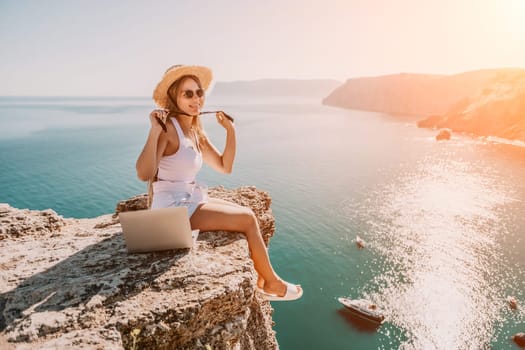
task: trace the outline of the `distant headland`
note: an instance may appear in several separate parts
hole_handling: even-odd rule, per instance
[[[374,111],[397,115],[413,116],[419,118],[418,126],[429,128],[448,128],[456,132],[470,133],[479,136],[493,136],[512,140],[525,141],[525,69],[505,68],[472,71],[454,75],[431,75],[406,73],[394,75],[349,79],[323,99],[323,104],[345,108]]]

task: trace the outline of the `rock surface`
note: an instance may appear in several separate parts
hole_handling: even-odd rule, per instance
[[[42,211],[19,210],[3,204],[0,208],[1,225],[0,250],[0,347],[18,349],[132,349],[190,349],[210,347],[214,349],[278,349],[272,325],[272,307],[256,294],[256,276],[245,239],[241,234],[218,232],[200,233],[196,248],[143,254],[127,254],[117,217],[110,214],[91,219],[65,219],[50,210]],[[266,243],[274,233],[274,220],[271,212],[269,195],[252,187],[227,190],[221,187],[210,189],[210,195],[252,207],[260,222]],[[138,196],[119,204],[117,212],[144,207],[145,196]]]
[[[437,135],[435,137],[437,141],[444,140],[450,140],[451,136],[451,131],[448,129],[441,129]]]
[[[57,215],[55,211],[49,209],[42,211],[31,211],[27,209],[19,210],[14,210],[8,205],[4,203],[0,203],[0,240],[11,238],[17,238],[30,235],[35,236],[46,236],[60,230],[66,223],[63,218]]]

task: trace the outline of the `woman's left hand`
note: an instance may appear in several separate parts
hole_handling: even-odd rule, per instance
[[[232,121],[226,117],[222,111],[220,111],[216,113],[216,118],[218,123],[227,130],[230,129],[234,127],[234,125]]]

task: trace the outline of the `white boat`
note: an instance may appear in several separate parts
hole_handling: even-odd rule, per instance
[[[382,311],[373,303],[365,299],[351,299],[342,297],[338,297],[338,301],[342,304],[355,316],[365,320],[379,324],[383,322],[385,318]]]

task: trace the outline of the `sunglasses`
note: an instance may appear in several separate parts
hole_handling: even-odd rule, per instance
[[[187,90],[183,91],[183,96],[186,98],[190,99],[194,97],[195,94],[199,98],[204,96],[204,90],[202,89],[198,89],[195,91],[191,90]]]

